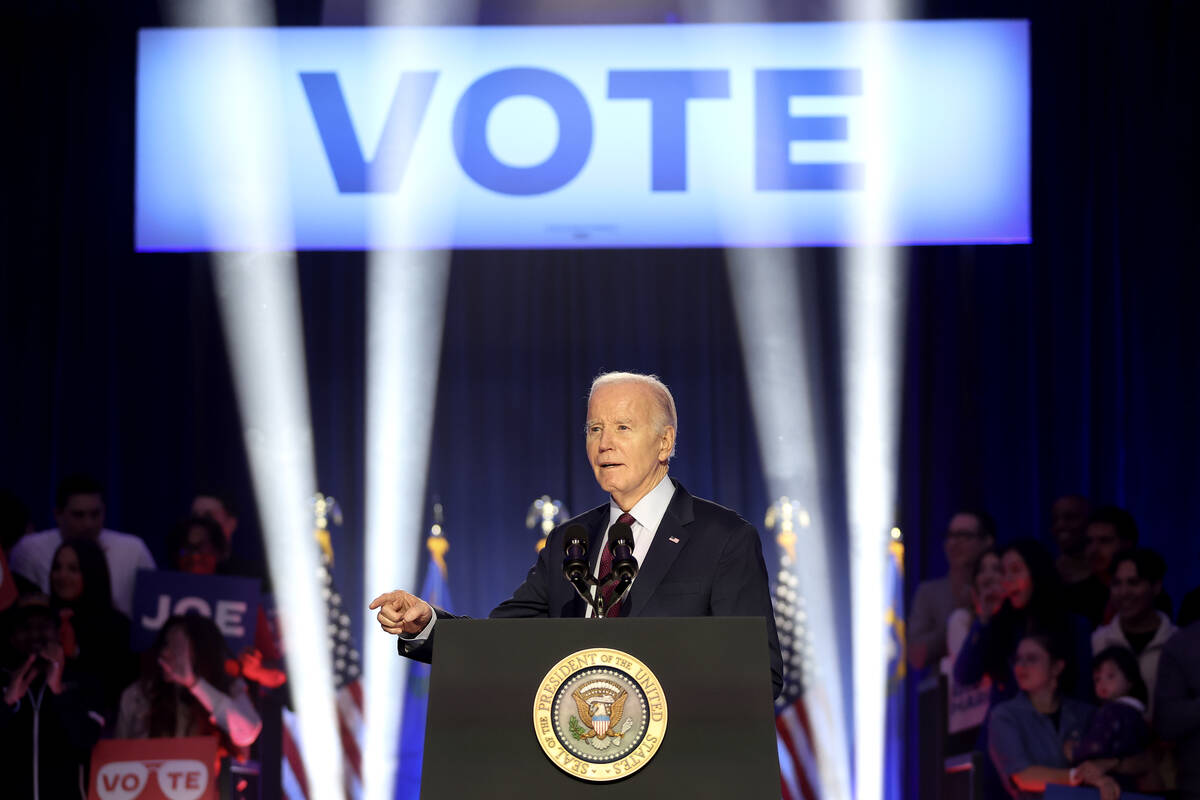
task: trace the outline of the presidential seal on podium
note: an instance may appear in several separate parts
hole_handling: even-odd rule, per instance
[[[534,730],[543,751],[554,764],[567,773],[587,781],[600,782],[617,780],[635,772],[647,764],[660,747],[667,726],[667,704],[662,688],[653,672],[633,655],[614,649],[593,648],[578,651],[562,659],[543,678],[536,693],[534,705]]]

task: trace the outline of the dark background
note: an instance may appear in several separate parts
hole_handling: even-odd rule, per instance
[[[1055,496],[1072,491],[1129,508],[1138,520],[1144,542],[1168,556],[1167,587],[1176,601],[1200,580],[1200,537],[1197,526],[1200,377],[1196,225],[1197,196],[1198,3],[1146,0],[1071,2],[928,2],[912,16],[1031,18],[1033,93],[1033,245],[906,248],[908,305],[901,398],[902,436],[898,521],[907,536],[909,584],[944,570],[940,534],[955,508],[981,504],[996,516],[1002,541],[1023,534],[1048,538],[1048,507]],[[258,555],[254,505],[207,255],[133,253],[134,38],[138,27],[163,24],[156,3],[10,3],[2,16],[4,194],[0,217],[0,453],[0,482],[30,505],[37,528],[52,526],[53,486],[66,472],[90,471],[108,485],[108,527],[144,536],[161,564],[165,534],[200,485],[226,487],[242,504],[241,556]],[[717,499],[761,526],[767,503],[722,251],[717,250],[462,252],[453,254],[440,373],[428,491],[445,504],[452,592],[457,612],[482,614],[506,595],[532,559],[536,537],[523,526],[528,503],[547,492],[578,513],[603,501],[586,464],[581,426],[590,377],[607,368],[657,372],[674,389],[680,412],[680,446],[672,471],[693,493]],[[337,578],[352,606],[375,587],[362,587],[364,253],[300,253],[299,266],[319,483],[340,500],[347,519],[336,539]],[[484,3],[483,23],[690,21],[675,4],[627,2],[584,13],[572,4]],[[361,5],[278,2],[280,24],[362,23]],[[839,279],[837,250],[797,252],[804,280],[829,298]],[[775,20],[819,19],[830,15],[830,3],[770,4]],[[422,548],[422,531],[396,531],[400,545]],[[838,397],[836,364],[822,392]],[[822,357],[834,361],[837,337],[828,336]]]

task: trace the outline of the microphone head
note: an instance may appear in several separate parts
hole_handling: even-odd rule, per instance
[[[564,549],[563,572],[568,581],[573,582],[582,578],[587,574],[589,567],[587,555],[588,543],[588,531],[582,524],[572,524],[564,533]]]
[[[586,548],[589,538],[587,528],[578,522],[569,526],[564,534],[564,548],[568,549],[572,547],[582,547]]]
[[[608,543],[609,547],[620,544],[620,545],[627,546],[632,550],[634,539],[632,529],[630,525],[620,522],[616,522],[610,528],[608,534]]]

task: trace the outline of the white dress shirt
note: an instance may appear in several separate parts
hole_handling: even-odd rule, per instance
[[[659,483],[630,509],[629,513],[635,520],[632,526],[635,546],[633,555],[640,567],[645,560],[657,530],[675,492],[675,485],[666,474]],[[625,512],[610,498],[610,516],[609,523],[593,557],[593,576],[599,577],[600,561],[607,544],[607,531]],[[585,617],[593,617],[593,609],[589,606],[586,611]],[[593,587],[593,597],[597,588]]]

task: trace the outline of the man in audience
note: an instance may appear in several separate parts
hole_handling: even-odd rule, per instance
[[[217,574],[259,578],[263,583],[263,591],[269,593],[270,586],[263,562],[236,558],[233,549],[233,536],[239,527],[238,509],[228,492],[206,489],[196,494],[192,502],[191,517],[206,517],[214,521],[220,528],[224,538],[224,547],[216,570]]]
[[[1098,625],[1110,621],[1114,612],[1111,602],[1109,587],[1111,576],[1112,561],[1116,554],[1124,550],[1137,546],[1139,538],[1138,528],[1131,514],[1115,506],[1104,506],[1094,511],[1089,518],[1085,531],[1085,557],[1092,574],[1094,585],[1103,587],[1104,604],[1100,617],[1093,622]]]
[[[1085,497],[1078,495],[1065,495],[1055,500],[1051,508],[1051,531],[1059,550],[1056,565],[1063,583],[1068,606],[1071,611],[1085,617],[1094,627],[1102,622],[1108,599],[1108,589],[1106,584],[1094,575],[1086,555],[1087,540],[1086,529],[1090,514],[1090,504]]]
[[[192,501],[191,510],[191,517],[207,517],[213,520],[220,528],[224,537],[225,545],[224,549],[227,554],[232,553],[232,537],[238,526],[237,508],[224,492],[204,490],[197,494]]]
[[[951,517],[944,538],[944,549],[950,569],[946,576],[921,582],[917,587],[908,623],[908,648],[909,660],[914,669],[921,669],[930,664],[936,664],[946,653],[946,639],[947,619],[956,608],[970,608],[972,604],[971,591],[974,566],[981,554],[995,545],[995,528],[991,517],[983,511],[960,511]]]
[[[1178,767],[1177,784],[1181,800],[1200,800],[1200,623],[1193,623],[1173,637],[1163,648],[1159,663],[1155,693],[1155,728],[1162,739],[1175,742]]]
[[[24,536],[13,548],[10,559],[11,570],[27,579],[45,592],[49,592],[52,561],[55,553],[65,539],[83,538],[97,542],[105,554],[111,577],[113,606],[130,617],[136,574],[139,569],[155,569],[155,563],[146,545],[139,537],[103,528],[105,509],[101,484],[89,476],[77,475],[66,477],[60,482],[56,495],[55,517],[59,527]]]
[[[1092,635],[1092,651],[1094,655],[1111,646],[1120,646],[1130,650],[1137,656],[1141,674],[1146,684],[1150,699],[1147,715],[1153,715],[1153,699],[1159,660],[1164,646],[1177,630],[1167,615],[1155,608],[1156,598],[1161,594],[1166,565],[1160,554],[1145,548],[1135,548],[1118,553],[1113,560],[1111,590],[1115,616],[1111,623],[1097,628]]]

